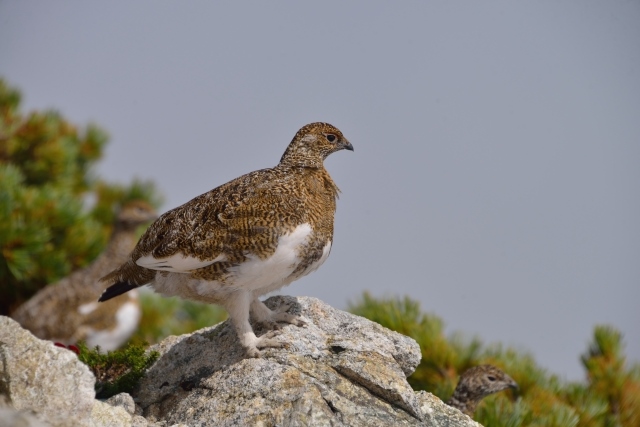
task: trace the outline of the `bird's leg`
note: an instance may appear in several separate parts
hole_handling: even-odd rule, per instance
[[[291,307],[287,304],[282,305],[274,311],[270,309],[256,297],[254,297],[250,305],[251,314],[254,320],[261,323],[265,328],[273,330],[278,330],[282,327],[276,322],[281,322],[295,325],[300,327],[305,325],[305,323],[300,317],[287,313],[287,310]]]
[[[285,345],[273,338],[277,335],[274,331],[270,331],[259,337],[256,336],[249,322],[249,314],[252,298],[252,293],[244,291],[236,291],[225,303],[225,307],[228,312],[241,344],[245,349],[248,356],[256,358],[260,356],[259,348],[272,347],[279,348]]]

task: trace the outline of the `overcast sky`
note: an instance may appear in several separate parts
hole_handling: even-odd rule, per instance
[[[342,192],[338,205],[332,255],[320,270],[282,290],[285,294],[315,296],[341,309],[368,289],[376,296],[407,294],[444,319],[448,332],[457,331],[532,352],[541,365],[569,380],[584,378],[578,356],[586,350],[595,324],[608,323],[624,331],[629,359],[640,360],[640,1],[588,1],[555,2],[469,1],[389,2],[126,2],[0,1],[0,75],[22,90],[24,110],[56,108],[77,125],[95,122],[108,131],[112,139],[96,172],[106,179],[127,183],[136,177],[155,181],[165,197],[163,212],[244,173],[276,164],[295,132],[306,123],[325,120],[339,127],[355,147],[355,152],[338,152],[325,163]]]

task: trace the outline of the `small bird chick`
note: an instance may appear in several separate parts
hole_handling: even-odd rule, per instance
[[[496,393],[509,388],[518,389],[517,383],[505,373],[494,366],[486,364],[474,367],[467,370],[461,375],[456,388],[451,398],[445,403],[448,405],[457,409],[471,417],[480,401],[485,397],[491,394]]]
[[[136,200],[125,204],[118,213],[112,234],[105,250],[88,266],[75,272],[55,283],[46,286],[12,313],[11,317],[39,338],[55,341],[65,344],[74,344],[83,339],[90,348],[99,345],[103,351],[114,350],[124,343],[137,328],[141,314],[137,293],[115,299],[106,304],[98,304],[97,299],[103,290],[99,279],[123,263],[136,244],[136,228],[156,218],[156,211],[145,201]]]

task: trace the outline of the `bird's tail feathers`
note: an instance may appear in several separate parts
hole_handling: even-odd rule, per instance
[[[98,301],[103,302],[143,285],[151,282],[155,274],[155,271],[146,269],[138,266],[131,259],[119,268],[113,271],[100,279],[100,281],[110,285],[102,294]]]
[[[102,294],[98,300],[99,302],[103,302],[120,295],[138,287],[138,285],[132,284],[128,282],[124,281],[125,282],[118,282],[108,287]]]

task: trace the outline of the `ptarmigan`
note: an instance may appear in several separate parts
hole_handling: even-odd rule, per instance
[[[496,393],[509,388],[518,389],[517,383],[504,372],[492,365],[479,365],[465,371],[461,376],[452,397],[445,403],[472,417],[478,403],[485,397],[491,394]]]
[[[11,316],[24,327],[40,338],[72,344],[84,339],[89,347],[99,345],[103,351],[116,349],[126,341],[136,329],[140,318],[141,312],[136,293],[109,301],[107,304],[98,304],[96,300],[103,290],[103,286],[99,283],[99,279],[126,261],[136,242],[136,228],[156,218],[156,213],[150,205],[142,201],[133,201],[124,205],[117,216],[112,235],[106,249],[89,266],[75,272],[56,283],[48,285],[15,310]]]
[[[160,294],[222,305],[228,311],[241,344],[249,357],[259,357],[259,348],[283,346],[271,331],[257,338],[249,322],[250,317],[272,329],[278,329],[277,321],[300,326],[304,324],[299,318],[286,312],[288,305],[273,312],[259,300],[260,296],[278,289],[317,269],[328,258],[333,238],[334,214],[339,190],[324,167],[323,162],[331,153],[344,149],[353,151],[353,147],[337,128],[327,123],[311,123],[301,128],[286,149],[278,165],[273,168],[255,171],[237,178],[195,198],[185,204],[167,212],[155,221],[143,235],[126,263],[103,278],[110,286],[99,299],[104,301],[148,283]]]

